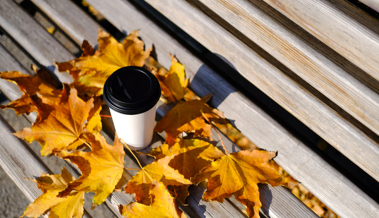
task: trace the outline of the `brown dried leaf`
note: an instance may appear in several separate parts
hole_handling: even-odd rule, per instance
[[[149,191],[149,196],[152,200],[152,202],[149,206],[139,203],[135,202],[128,205],[120,205],[119,209],[121,214],[125,217],[129,217],[131,218],[136,217],[150,218],[148,217],[155,218],[163,218],[167,217],[178,218],[185,218],[186,216],[178,207],[175,198],[171,196],[169,192],[166,188],[165,185],[155,180],[152,183],[152,187]]]
[[[44,156],[53,153],[59,152],[66,149],[73,150],[82,145],[85,138],[82,134],[85,130],[85,125],[90,112],[93,107],[93,99],[85,102],[78,97],[76,89],[71,89],[66,85],[63,91],[59,105],[55,105],[55,109],[50,114],[47,119],[29,128],[25,128],[22,130],[15,133],[16,136],[29,142],[30,143],[36,140],[41,144],[41,155]]]
[[[71,175],[67,170],[63,167],[61,174],[55,175],[51,175],[42,173],[42,175],[34,181],[37,183],[38,187],[44,193],[35,200],[35,201],[28,206],[21,217],[27,216],[36,218],[45,213],[50,212],[49,217],[50,218],[83,217],[84,196],[84,192],[73,192],[65,197],[57,197],[58,193],[63,190],[67,188],[68,184],[75,179]]]
[[[205,137],[211,139],[211,126],[207,124],[202,116],[202,111],[208,119],[216,118],[218,120],[214,120],[218,122],[225,119],[224,118],[221,112],[208,106],[206,103],[209,99],[209,94],[200,100],[191,100],[193,101],[180,102],[165,115],[156,125],[154,131],[161,132],[165,131],[167,136],[166,138],[166,142],[170,147],[174,144],[177,137],[183,132],[191,132],[195,133],[195,136],[200,136]]]
[[[237,153],[228,154],[213,162],[202,170],[197,175],[193,180],[194,183],[198,183],[205,180],[208,180],[208,186],[206,191],[203,196],[203,200],[223,202],[224,198],[228,198],[232,195],[234,195],[236,199],[246,206],[249,217],[259,218],[259,209],[262,205],[259,198],[259,194],[258,183],[268,183],[273,186],[281,185],[281,175],[272,167],[267,163],[276,156],[276,152],[269,152],[261,150],[254,150],[252,151],[241,151]]]
[[[125,154],[122,144],[116,135],[115,141],[113,146],[107,144],[104,137],[103,138],[99,133],[89,136],[87,140],[91,145],[93,151],[87,152],[77,151],[69,154],[67,151],[62,151],[59,156],[65,159],[67,159],[76,164],[82,172],[80,178],[70,183],[66,189],[60,192],[59,197],[65,196],[71,193],[72,190],[87,192],[94,192],[95,194],[93,200],[92,209],[105,201],[106,197],[110,195],[114,190],[116,185],[121,178],[124,168],[124,158]]]

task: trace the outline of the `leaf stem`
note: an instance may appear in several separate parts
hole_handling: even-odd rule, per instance
[[[141,169],[145,171],[145,172],[151,180],[152,182],[153,180],[152,178],[142,166],[138,159],[135,155],[134,153],[124,141],[120,138],[121,143],[125,146],[124,147],[128,149],[129,151],[133,156],[136,160]]]
[[[217,129],[210,121],[205,115],[202,110],[200,111],[202,115],[212,127],[216,132],[219,137],[224,149],[225,152],[228,156],[229,154],[225,146],[220,134],[219,133]]]
[[[124,169],[131,170],[138,170],[138,171],[142,169],[129,168],[125,167],[124,167]]]
[[[81,138],[78,139],[80,140],[85,144],[91,149],[92,149],[92,146],[86,141]]]

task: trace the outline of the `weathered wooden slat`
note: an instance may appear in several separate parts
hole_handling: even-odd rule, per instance
[[[94,20],[93,20],[73,3],[74,2],[63,0],[65,1],[45,0],[32,0],[33,3],[48,16],[53,20],[55,24],[56,24],[78,44],[81,45],[81,44],[85,38],[88,41],[93,45],[97,45],[97,32],[99,27]]]
[[[249,80],[277,102],[305,123],[324,138],[326,134],[338,140],[338,144],[332,144],[338,148],[345,143],[350,143],[345,137],[358,138],[360,143],[350,147],[351,152],[360,153],[365,161],[359,164],[364,166],[375,162],[377,153],[370,157],[373,153],[360,151],[362,144],[368,144],[375,152],[376,144],[356,128],[342,119],[339,115],[306,91],[298,84],[267,62],[225,30],[217,25],[214,21],[184,1],[161,1],[147,0],[150,4],[204,45],[214,52],[223,56],[233,63],[243,76]],[[357,187],[339,175],[342,175],[334,169],[328,168],[326,162],[312,152],[296,139],[289,135],[287,131],[280,126],[263,112],[255,106],[251,105],[255,110],[250,109],[240,110],[239,107],[245,107],[246,103],[240,105],[236,104],[228,105],[235,110],[224,110],[222,107],[225,102],[224,98],[239,98],[234,95],[235,90],[224,91],[224,96],[217,101],[222,102],[218,108],[224,112],[228,118],[243,117],[242,119],[236,119],[236,125],[242,132],[246,136],[259,147],[271,150],[278,150],[279,154],[276,160],[283,168],[297,179],[320,199],[335,211],[346,216],[356,216],[357,211],[367,214],[362,216],[375,217],[378,210],[378,204],[362,193],[358,194],[359,200],[350,205],[351,201],[350,194],[356,194]],[[208,89],[220,90],[220,82],[212,83],[212,78],[208,77],[203,82],[208,85]],[[359,205],[368,209],[352,208]],[[373,176],[378,179],[378,174],[371,172]],[[365,206],[361,204],[361,200],[366,201]],[[341,189],[342,185],[346,187]]]
[[[365,4],[378,12],[379,12],[379,1],[375,0],[361,0],[359,1]]]
[[[270,53],[274,57],[323,94],[373,131],[379,135],[379,101],[379,95],[367,87],[351,75],[335,64],[330,60],[304,42],[303,39],[296,35],[252,4],[244,0],[232,1],[218,1],[212,0],[210,1],[198,0],[205,6],[224,20],[239,31],[233,34],[237,35],[242,34]],[[212,20],[216,18],[211,16]]]
[[[9,176],[31,202],[32,202],[43,193],[38,189],[38,188],[35,182],[25,179],[28,178],[34,178],[40,176],[42,172],[45,173],[52,174],[51,170],[38,158],[26,143],[20,140],[11,133],[15,132],[11,126],[10,127],[0,114],[0,165]],[[91,217],[85,209],[84,217]],[[46,215],[42,217],[49,217]]]
[[[22,67],[0,44],[0,71],[14,70],[18,70],[23,73],[28,74],[29,74],[27,70]],[[8,98],[8,99],[12,101],[17,99],[21,97],[22,93],[16,85],[10,82],[0,79],[0,89]],[[36,113],[34,112],[25,116],[30,122],[34,122],[36,118]],[[77,171],[73,171],[74,175],[77,179],[80,175],[76,173],[79,172],[78,169]],[[117,215],[119,214],[118,209],[113,211]],[[71,167],[75,168],[74,164],[70,164]],[[132,197],[127,200],[132,201]],[[110,205],[109,200],[106,204]],[[42,171],[40,172],[44,172],[46,171]],[[121,215],[118,217],[122,217]]]
[[[1,59],[0,71],[8,71],[10,70],[15,71],[19,71],[25,74],[29,74],[29,72],[24,68],[6,51],[2,45],[0,45],[0,61]],[[0,85],[1,89],[10,101],[13,101],[19,98],[23,94],[20,90],[16,84],[11,83],[11,82],[0,79]],[[36,118],[37,114],[33,112],[28,115],[24,115],[32,122],[34,122]]]
[[[124,1],[114,1],[113,4],[109,5],[102,1],[92,0],[87,1],[121,31],[125,30],[128,32],[138,28],[140,31],[142,39],[148,44],[154,43],[157,50],[159,62],[163,64],[167,69],[171,64],[167,55],[169,53],[176,54],[179,59],[186,65],[186,71],[189,77],[194,78],[196,74],[197,80],[201,78],[211,83],[219,84],[219,87],[215,89],[208,89],[209,84],[196,82],[192,81],[192,88],[202,96],[211,92],[215,93],[214,99],[216,98],[225,100],[226,104],[223,104],[222,110],[227,113],[238,108],[231,108],[230,105],[245,105],[247,100],[238,93],[232,93],[241,98],[229,98],[225,99],[227,92],[234,88],[220,77],[217,77],[215,72],[211,71],[203,71],[197,74],[196,73],[199,69],[208,68],[195,56],[188,51],[173,38],[159,27],[153,23],[144,15],[128,2]],[[290,202],[294,202],[293,207],[295,207],[299,210],[293,210],[293,216],[298,217],[303,217],[308,215],[308,208],[304,208],[302,204],[296,205],[297,200],[291,194],[286,192],[287,197],[282,201]],[[286,209],[280,204],[273,204],[270,208],[270,214],[281,217],[283,211],[292,207],[290,206],[286,207]],[[275,188],[272,193],[273,198],[280,197],[281,194],[277,194]],[[253,110],[247,106],[246,108],[240,108],[243,110]],[[239,120],[243,120],[243,116],[238,116]],[[215,105],[219,105],[219,102],[214,101]],[[244,111],[242,114],[249,113],[251,112]],[[215,78],[211,76],[215,74]],[[147,32],[150,31],[155,34]]]
[[[216,211],[219,213],[224,213],[221,211],[227,212],[225,213],[231,214],[231,212],[238,214],[239,213],[232,204],[224,203],[224,204],[217,207],[215,208],[219,209]],[[113,199],[121,199],[124,202],[130,202],[131,199],[130,196],[129,196],[124,193],[115,193],[114,196],[117,196]],[[49,54],[44,52],[42,47],[42,52],[41,50],[40,55],[45,57],[46,58],[47,58]],[[53,40],[49,39],[51,38],[51,36],[47,36],[46,35],[45,40],[51,40],[52,42],[52,44],[54,44]],[[196,208],[197,206],[197,202],[193,201],[193,208]],[[35,54],[32,50],[30,54],[30,55],[34,57]],[[63,50],[60,52],[63,52],[64,48],[58,47],[59,50]],[[70,54],[67,54],[67,56],[72,56],[70,57],[72,60],[73,56]],[[115,210],[117,209],[113,207],[115,206],[110,205],[114,211]],[[33,43],[33,39],[28,41],[29,43]],[[55,20],[55,17],[51,17],[52,20]],[[31,20],[27,21],[30,22],[34,22]],[[189,211],[187,211],[187,213],[192,213]],[[26,26],[21,27],[24,28],[26,28]],[[61,77],[64,79],[67,79],[65,78]],[[20,16],[22,16],[21,13]],[[36,25],[35,28],[37,28]],[[41,28],[40,29],[42,32]],[[116,202],[115,200],[113,201]],[[208,204],[210,203],[205,203]],[[239,216],[234,216],[237,217]]]
[[[237,217],[241,215],[238,211],[237,213],[232,211],[233,208],[234,210],[234,206],[225,202],[224,206],[216,204],[217,205],[219,205],[215,207],[214,204],[204,203],[202,204],[208,205],[208,204],[213,206],[207,206],[209,207],[213,207],[218,210],[216,210],[209,212],[210,213],[215,213],[215,211],[216,211],[220,214],[222,214],[223,208],[229,209],[228,212],[232,214],[240,214]],[[113,199],[112,202],[114,202],[118,204],[122,203],[125,204],[125,199],[122,199],[122,194],[121,196],[118,192],[112,199]],[[191,208],[194,210],[200,210],[197,208],[198,202],[199,204],[198,199],[196,202],[194,198],[190,198],[192,199],[191,204]],[[56,18],[55,17],[53,13],[52,16],[50,17],[54,22]],[[79,33],[83,35],[80,37],[86,37],[86,33]],[[189,214],[192,212],[187,210],[186,213]],[[62,1],[61,4],[64,4],[65,1]],[[58,20],[61,16],[58,15]],[[94,29],[98,29],[96,28],[91,28]],[[229,205],[230,206],[225,206],[225,205]],[[81,15],[79,14],[78,14],[79,16]],[[291,195],[292,194],[288,195],[291,196]],[[81,18],[84,19],[86,18]],[[202,214],[197,214],[200,215]]]
[[[68,76],[67,73],[59,73],[52,63],[53,60],[58,61],[66,61],[74,58],[74,56],[70,53],[56,40],[14,2],[10,0],[0,1],[0,26],[24,49],[29,53],[33,53],[33,58],[42,65],[46,66],[57,75],[60,81],[70,83],[72,80],[71,76]]]
[[[379,55],[379,36],[365,26],[335,8],[333,4],[326,0],[315,1],[309,0],[286,0],[282,1],[270,0],[263,0],[289,18],[330,47],[365,71],[378,81],[379,79],[379,74],[377,70],[379,66],[377,59]],[[379,22],[372,22],[370,28],[378,29]]]

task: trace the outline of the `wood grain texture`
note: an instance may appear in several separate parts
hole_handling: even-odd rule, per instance
[[[378,81],[379,79],[379,74],[377,70],[379,66],[378,58],[379,54],[379,36],[368,28],[335,8],[329,1],[323,0],[316,1],[308,0],[285,0],[281,1],[273,0],[263,0],[267,3],[288,17],[330,47],[365,71]],[[379,21],[371,23],[371,28],[379,29],[378,28]]]
[[[67,0],[58,1],[52,0],[32,0],[33,3],[51,19],[67,34],[80,46],[85,38],[89,43],[93,45],[97,44],[97,33],[99,27],[95,21],[93,20],[72,2]]]
[[[42,65],[47,66],[50,70],[56,74],[60,81],[70,83],[73,79],[66,73],[59,73],[53,64],[53,60],[58,62],[67,61],[75,57],[70,53],[51,35],[31,17],[12,0],[5,0],[0,2],[0,26],[24,49],[30,54],[33,53],[33,58]]]
[[[285,65],[312,86],[373,131],[379,135],[379,95],[367,87],[348,73],[346,72],[320,53],[309,46],[298,36],[263,12],[246,0],[229,1],[203,0],[198,1],[202,3],[225,21],[238,30],[237,35],[242,34],[270,53],[272,56]]]
[[[221,204],[217,206],[211,203],[204,202],[201,204],[205,205],[209,205],[205,208],[209,208],[210,212],[206,212],[206,213],[213,214],[220,214],[218,215],[225,213],[233,215],[237,217],[241,216],[240,212],[236,210],[233,204],[227,203]],[[125,197],[124,197],[118,193],[114,194],[113,202],[117,202],[120,203],[120,201],[129,202],[131,201],[125,200]],[[199,209],[204,213],[203,209],[198,208],[197,206],[199,202],[199,199],[195,200],[194,198],[190,198],[193,199],[189,202],[192,204],[192,208],[199,211]],[[290,193],[286,193],[291,197],[288,198],[294,198],[291,200],[296,200]],[[305,211],[309,213],[309,209],[305,209]],[[190,215],[191,211],[185,211]],[[120,199],[118,201],[114,200],[116,199]],[[33,52],[31,55],[33,56]],[[211,209],[214,208],[213,210]]]
[[[29,72],[23,67],[6,51],[2,45],[0,45],[0,72],[5,71],[19,71],[25,74],[29,74]],[[0,86],[2,91],[7,97],[10,101],[13,101],[21,97],[23,93],[22,92],[17,85],[8,81],[1,79],[0,80]],[[37,116],[36,112],[33,112],[28,115],[24,115],[30,122],[34,122],[35,121]]]
[[[25,179],[28,178],[33,179],[31,178],[39,177],[41,173],[45,173],[52,174],[51,170],[38,158],[30,148],[24,141],[20,140],[11,133],[15,132],[12,127],[8,125],[0,114],[0,164],[3,169],[31,202],[32,202],[43,193],[39,190],[35,182]],[[90,218],[91,217],[85,209],[84,213],[84,217]],[[48,215],[44,215],[43,217],[48,217]]]
[[[336,113],[323,103],[319,101],[295,82],[268,63],[225,30],[220,27],[209,18],[184,1],[163,1],[147,0],[150,4],[200,42],[211,50],[225,57],[234,64],[241,74],[294,115],[296,116],[324,138],[338,143],[330,143],[339,150],[348,143],[348,155],[355,155],[360,156],[360,166],[374,171],[379,168],[368,166],[375,163],[378,155],[377,144],[356,128],[344,120]],[[375,217],[378,212],[378,204],[362,193],[357,195],[356,202],[352,204],[350,194],[356,194],[357,187],[350,182],[346,178],[342,178],[340,173],[334,169],[327,167],[327,163],[291,135],[282,127],[255,105],[246,103],[242,104],[230,104],[224,109],[227,98],[236,99],[241,97],[235,95],[236,90],[223,91],[223,96],[219,99],[211,99],[221,103],[218,108],[230,119],[235,120],[237,128],[254,143],[258,146],[270,150],[278,150],[279,154],[276,160],[283,168],[297,179],[320,199],[335,211],[343,216],[349,217],[359,216],[355,213],[362,213],[369,217]],[[223,87],[221,82],[212,83],[213,79],[209,76],[202,81],[207,85],[207,89],[219,90]],[[371,151],[362,152],[362,145]],[[377,172],[371,172],[374,178],[378,178]],[[367,207],[367,210],[355,208],[356,206]],[[361,200],[366,201],[365,206],[361,205]],[[355,143],[350,143],[353,138]]]
[[[213,98],[218,100],[212,102],[217,105],[224,100],[225,104],[222,104],[221,110],[227,113],[237,110],[233,115],[240,114],[230,119],[236,118],[241,122],[246,114],[257,113],[254,108],[245,107],[238,109],[230,105],[246,105],[246,99],[239,93],[227,82],[220,77],[213,71],[201,71],[204,73],[198,73],[204,68],[210,69],[195,56],[186,49],[167,33],[158,26],[151,22],[151,20],[140,12],[132,5],[126,1],[113,1],[113,4],[106,4],[105,2],[97,0],[89,0],[88,2],[114,25],[121,30],[129,32],[137,28],[140,30],[141,36],[144,41],[149,47],[153,42],[157,50],[159,62],[168,69],[171,64],[167,53],[175,54],[184,65],[185,63],[187,76],[208,82],[211,84],[204,83],[192,82],[191,88],[201,96],[212,92],[215,94]],[[287,192],[284,194],[285,198],[281,200],[281,194],[277,194],[276,189],[272,192],[273,198],[278,198],[277,204],[273,203],[270,207],[270,216],[275,217],[282,217],[291,213],[295,217],[306,217],[309,213],[309,209],[305,207],[302,203],[299,204],[297,199],[291,194]],[[226,98],[230,91],[235,92],[232,96],[239,96],[236,98]],[[218,85],[220,87],[208,89],[210,84]],[[280,202],[287,202],[290,204],[284,207]],[[245,127],[250,128],[247,122]],[[291,208],[297,208],[292,211]]]

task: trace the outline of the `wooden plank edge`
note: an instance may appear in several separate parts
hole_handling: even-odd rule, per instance
[[[11,133],[15,132],[11,126],[7,123],[1,115],[0,116],[0,163],[3,169],[31,202],[32,202],[43,193],[38,189],[38,188],[35,182],[25,179],[26,178],[32,178],[40,176],[42,171],[44,173],[52,174],[51,170],[38,158],[26,143],[20,140]],[[84,217],[91,217],[85,208],[84,210]],[[48,218],[48,215],[43,216]]]
[[[199,24],[203,21],[199,21],[200,17],[207,20],[203,22],[207,22],[211,23],[214,22],[208,19],[204,18],[204,15],[199,15],[199,13],[195,10],[185,11],[189,10],[190,6],[186,6],[186,8],[182,5],[186,5],[188,4],[182,1],[180,2],[174,1],[176,2],[169,2],[165,1],[164,3],[161,2],[147,1],[150,2],[154,2],[153,5],[154,6],[160,11],[171,10],[175,10],[176,12],[180,11],[180,16],[184,16],[187,18],[183,19],[179,17],[175,17],[174,12],[166,12],[168,13],[162,12],[177,24],[181,22],[187,22],[192,20],[196,24],[197,28],[192,28],[188,27],[188,28],[184,30],[188,32],[195,31],[200,31],[203,29],[199,29]],[[283,167],[292,175],[298,175],[297,178],[307,184],[308,188],[313,187],[311,190],[314,193],[318,193],[318,197],[328,202],[329,206],[331,204],[336,204],[338,208],[339,207],[347,207],[344,209],[340,209],[339,211],[346,214],[346,210],[352,212],[356,211],[351,208],[341,204],[341,200],[343,201],[347,197],[339,196],[342,198],[339,200],[332,201],[325,199],[325,198],[328,192],[326,189],[330,189],[330,186],[325,186],[320,187],[321,184],[315,184],[314,181],[310,181],[313,179],[307,178],[306,179],[305,174],[301,175],[303,173],[296,172],[295,170],[288,168],[286,168],[282,165],[286,165],[285,162],[289,160],[284,160],[279,164]],[[258,56],[259,63],[257,60],[252,60],[250,58],[250,64],[246,63],[242,64],[240,64],[236,67],[241,70],[241,73],[244,73],[244,75],[249,77],[249,75],[246,75],[246,72],[250,71],[252,70],[242,66],[247,66],[251,65],[251,61],[255,62],[255,64],[261,65],[260,69],[255,71],[259,72],[261,71],[267,73],[263,75],[263,78],[267,76],[268,72],[265,70],[269,69],[274,70],[270,72],[277,72],[277,71],[268,64],[264,63],[262,67],[262,65],[261,60]],[[293,90],[297,85],[295,84],[278,72],[280,74],[275,73],[276,76],[273,78],[281,78],[278,80],[283,80],[287,83],[282,84],[278,87],[282,87],[286,86],[286,88],[281,88],[281,91],[282,89],[284,94],[290,90]],[[342,182],[346,183],[347,188],[349,186],[352,188],[348,188],[352,191],[353,194],[355,192],[356,186],[350,182],[344,179],[338,179],[335,181],[339,180]],[[335,178],[342,178],[335,175],[340,174],[331,168],[328,174]],[[312,98],[308,93],[301,91],[302,92],[300,96],[304,99],[304,96],[309,99],[313,99]],[[330,110],[322,104],[315,102],[318,104],[316,104],[318,108],[323,108],[324,106],[323,112],[328,111]],[[310,159],[311,158],[316,158],[311,162],[315,161],[314,163],[317,165],[321,166],[318,162],[316,156],[311,155]],[[255,53],[249,52],[244,55],[244,57],[253,57]],[[363,195],[359,199],[365,200],[367,196],[367,195],[363,193],[359,193]],[[302,148],[302,152],[309,153],[307,152],[314,153],[306,150],[311,150],[307,148]],[[234,50],[243,47],[238,44],[236,46],[232,46]],[[214,40],[214,37],[220,35],[219,33],[217,34],[213,33],[211,38]],[[255,143],[257,141],[256,140],[249,138],[256,144],[261,147],[263,147],[259,145],[262,143]],[[321,191],[314,188],[318,186],[320,186],[318,187],[326,190]],[[373,200],[368,200],[369,204],[367,205],[373,205]],[[331,182],[334,183],[333,187],[338,187],[339,183]],[[295,159],[290,157],[290,159],[294,161],[295,162],[299,162],[300,158],[299,160],[295,160]],[[270,92],[271,87],[267,87],[266,92]],[[332,117],[337,117],[338,119],[338,115],[331,113]],[[267,149],[269,147],[276,147],[272,145],[267,145]],[[366,206],[371,209],[371,210],[376,207]],[[332,196],[333,198],[341,194],[336,193],[336,196]],[[294,87],[287,87],[288,83],[289,84]],[[229,42],[230,38],[229,36],[226,42]],[[324,164],[321,165],[324,165],[326,161],[320,161]],[[354,130],[353,129],[354,134],[358,131]],[[268,143],[263,141],[263,145]],[[208,25],[207,30],[207,32],[210,28]],[[222,54],[226,54],[228,53],[222,52]],[[352,134],[348,132],[350,131],[345,131],[349,134]],[[302,178],[299,178],[299,174],[300,174]],[[313,171],[307,170],[308,172],[312,172]],[[163,8],[163,3],[166,6],[164,7]],[[259,79],[256,77],[254,77],[254,79]],[[301,146],[302,143],[297,144]],[[300,166],[303,164],[300,164],[296,166]],[[331,119],[327,119],[329,123],[329,121]],[[328,178],[328,182],[331,181]],[[323,199],[322,195],[325,195]],[[263,122],[257,122],[260,123],[265,123]],[[279,149],[273,149],[276,150],[281,150]],[[267,137],[273,137],[271,136],[267,135],[269,136]],[[329,190],[333,192],[335,191],[331,190]],[[226,37],[223,34],[224,38]],[[375,206],[377,204],[375,203],[374,203]],[[231,51],[233,50],[229,50],[227,51]],[[313,102],[312,104],[309,105],[313,105]],[[251,75],[250,78],[252,78]],[[346,128],[346,126],[343,127]],[[180,5],[182,6],[177,6]],[[276,143],[278,142],[273,142]],[[288,155],[287,158],[289,157]],[[309,167],[311,166],[306,166]]]

